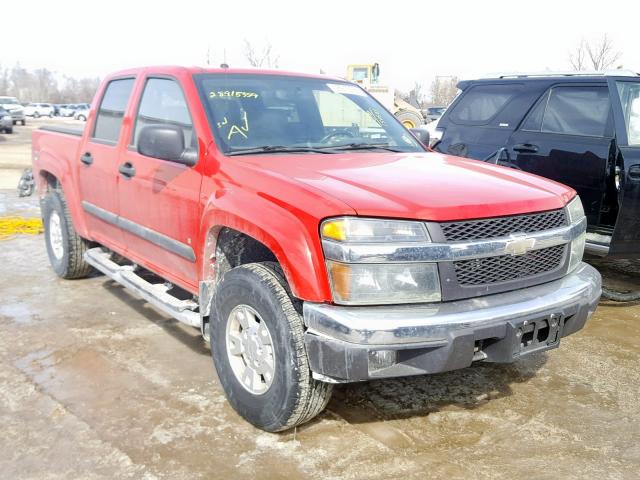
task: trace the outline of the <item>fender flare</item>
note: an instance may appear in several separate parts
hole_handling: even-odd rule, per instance
[[[210,197],[204,208],[201,224],[203,243],[202,263],[200,267],[200,279],[205,282],[215,280],[214,262],[218,233],[224,228],[230,228],[249,236],[265,245],[274,255],[280,264],[294,296],[303,300],[321,302],[330,301],[331,295],[319,236],[316,232],[318,228],[317,221],[300,211],[283,207],[264,197],[241,190],[220,190]]]
[[[34,178],[39,196],[42,198],[46,194],[47,188],[47,181],[44,174],[45,173],[56,178],[60,184],[71,216],[73,221],[73,225],[75,229],[81,237],[88,238],[88,230],[86,225],[85,218],[80,207],[80,203],[79,192],[75,185],[69,162],[56,156],[45,150],[40,150],[38,159],[34,161],[35,173]]]

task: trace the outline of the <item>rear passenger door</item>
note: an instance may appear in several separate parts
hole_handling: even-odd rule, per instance
[[[127,256],[185,288],[197,288],[197,273],[194,243],[198,239],[200,211],[199,197],[201,181],[200,165],[189,166],[171,161],[144,156],[137,151],[140,132],[144,127],[154,125],[173,125],[182,129],[186,147],[197,150],[197,137],[184,93],[177,80],[169,77],[148,77],[145,82],[138,104],[137,111],[129,138],[129,147],[124,149],[119,165],[116,169],[120,174],[118,193],[120,204],[120,219],[127,248]]]
[[[134,78],[122,78],[112,80],[107,84],[99,104],[91,131],[81,149],[79,158],[74,159],[78,166],[78,176],[83,208],[86,214],[86,219],[90,234],[93,239],[107,246],[115,246],[121,250],[124,241],[121,230],[117,225],[118,205],[118,194],[117,189],[118,175],[119,145],[124,117],[135,80]]]
[[[553,86],[542,96],[518,129],[511,136],[507,145],[507,159],[500,163],[549,178],[573,187],[580,196],[590,225],[599,225],[601,216],[607,180],[614,165],[611,161],[615,152],[612,110],[607,86],[598,84]]]

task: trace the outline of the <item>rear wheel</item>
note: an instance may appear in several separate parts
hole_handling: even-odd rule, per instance
[[[304,423],[317,415],[326,407],[332,392],[332,385],[313,379],[309,367],[304,341],[304,325],[300,314],[295,308],[284,278],[276,263],[254,263],[237,267],[225,273],[218,287],[215,298],[215,317],[211,321],[211,342],[213,359],[221,384],[232,407],[244,418],[257,427],[270,432],[282,431]]]
[[[87,276],[92,271],[92,267],[84,260],[83,255],[89,247],[89,242],[78,235],[74,228],[63,194],[58,190],[52,190],[45,197],[42,206],[42,211],[46,246],[50,262],[56,274],[62,278],[69,279],[82,278]]]
[[[399,110],[395,115],[400,122],[407,128],[416,128],[421,125],[422,125],[423,121],[422,117],[418,114],[414,112],[407,110]]]
[[[26,122],[26,120],[24,119],[22,120],[21,121],[21,125],[24,126],[25,126]],[[17,122],[14,122],[14,124],[17,124]]]

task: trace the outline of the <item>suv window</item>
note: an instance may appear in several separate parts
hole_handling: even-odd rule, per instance
[[[99,107],[94,132],[92,138],[112,143],[117,143],[124,115],[130,94],[135,80],[129,77],[128,79],[113,80],[108,84]],[[68,108],[74,107],[69,104]]]
[[[519,84],[508,85],[504,84],[495,84],[493,85],[479,85],[471,87],[467,93],[463,95],[453,108],[450,114],[450,118],[454,123],[482,125],[487,123],[500,112],[507,103],[522,86]]]
[[[590,86],[580,87],[566,86],[568,87],[554,87],[549,94],[541,126],[541,131],[545,132],[574,135],[603,137],[607,135],[608,126],[611,108],[607,87]]]
[[[143,127],[150,125],[168,124],[180,127],[184,133],[185,146],[195,147],[196,145],[191,117],[182,90],[176,81],[163,78],[149,78],[146,83],[139,106],[131,144],[136,148],[139,134]]]
[[[640,146],[640,82],[622,82],[618,81],[617,86],[618,92],[620,96],[627,132],[627,140],[629,145]]]

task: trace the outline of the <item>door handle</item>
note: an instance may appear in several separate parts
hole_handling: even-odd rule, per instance
[[[90,152],[87,152],[82,155],[81,155],[80,159],[82,163],[88,166],[92,164],[93,162],[93,158]]]
[[[538,146],[528,143],[523,143],[521,144],[517,144],[512,147],[514,151],[521,153],[534,153],[538,152]]]
[[[135,167],[129,162],[127,162],[119,166],[119,173],[125,177],[128,178],[135,176],[136,172]]]
[[[640,165],[631,165],[628,171],[628,174],[630,178],[636,180],[640,179]]]

